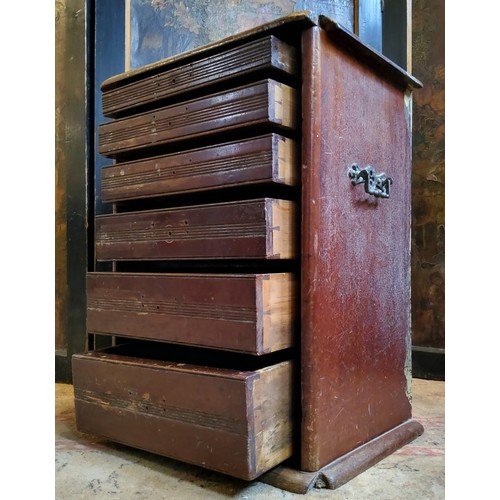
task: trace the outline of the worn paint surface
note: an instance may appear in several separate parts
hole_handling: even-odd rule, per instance
[[[423,82],[424,88],[414,93],[413,114],[413,155],[412,200],[413,208],[412,231],[412,281],[413,345],[443,348],[445,344],[444,307],[444,289],[445,285],[444,272],[445,239],[444,234],[445,215],[444,208],[445,186],[445,79],[444,52],[444,0],[413,0],[413,74]]]
[[[313,28],[304,33],[303,82],[303,149],[302,218],[301,335],[302,431],[301,470],[315,471],[337,458],[407,420],[411,415],[407,383],[409,336],[410,282],[410,133],[406,117],[404,89],[392,85],[387,78],[375,73],[339,45],[334,44],[326,33]],[[361,186],[352,187],[347,170],[354,163],[364,166],[370,165],[394,179],[389,199],[378,199],[367,195]]]

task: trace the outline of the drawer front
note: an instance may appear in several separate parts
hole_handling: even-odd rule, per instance
[[[124,162],[102,169],[102,202],[112,202],[212,189],[268,183],[272,183],[295,186],[299,183],[297,144],[293,140],[274,134],[263,137],[192,150],[131,162]]]
[[[292,274],[286,273],[246,275],[154,274],[153,275],[126,273],[89,273],[87,277],[87,329],[89,333],[106,334],[237,351],[259,355],[293,346],[293,330],[297,306],[296,301],[297,285]]]
[[[266,71],[283,73],[290,75],[298,75],[298,66],[295,56],[295,49],[271,35],[267,37],[199,60],[157,73],[151,76],[144,76],[138,80],[124,85],[115,84],[115,88],[103,87],[102,99],[104,116],[115,117],[120,114],[130,113],[138,107],[146,105],[168,98],[178,97],[188,92],[198,91],[210,85],[223,82],[235,77],[247,77],[253,73]]]
[[[297,255],[296,228],[296,207],[292,201],[265,199],[132,213],[116,214],[96,217],[96,242],[95,247],[97,260],[157,260],[180,259],[217,259],[224,258],[241,259],[254,258],[259,259],[292,258]]]
[[[274,125],[289,129],[297,127],[297,110],[298,94],[293,88],[272,80],[265,80],[258,83],[165,107],[154,111],[112,121],[99,126],[99,153],[112,157],[119,154],[215,133],[226,132],[250,126]]]
[[[250,481],[292,455],[292,425],[291,419],[292,365],[288,361],[252,372],[213,369],[158,361],[150,361],[94,352],[87,354],[73,356],[73,376],[75,392],[75,408],[78,431],[95,434],[125,444],[221,472]]]

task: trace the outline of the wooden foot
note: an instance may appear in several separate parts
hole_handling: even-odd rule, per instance
[[[340,457],[316,472],[306,472],[284,466],[279,466],[259,477],[257,480],[294,493],[306,494],[312,487],[332,489],[338,488],[369,468],[398,449],[412,441],[423,433],[424,429],[420,423],[411,419],[344,455]]]

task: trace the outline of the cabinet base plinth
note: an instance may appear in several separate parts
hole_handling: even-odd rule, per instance
[[[410,419],[359,447],[333,461],[316,472],[306,472],[284,466],[279,466],[259,477],[259,481],[266,483],[275,487],[295,493],[305,494],[313,487],[319,488],[334,489],[338,488],[397,450],[415,439],[422,434],[424,430],[421,424],[414,420]]]

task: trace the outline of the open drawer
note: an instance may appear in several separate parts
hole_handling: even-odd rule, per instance
[[[290,457],[292,452],[292,361],[283,361],[251,370],[209,367],[166,360],[164,354],[160,360],[126,356],[142,352],[136,347],[119,346],[100,351],[95,351],[73,356],[73,376],[77,427],[79,431],[94,434],[125,444],[250,481]],[[158,344],[153,350],[168,352],[173,348],[173,359],[180,348]],[[247,365],[240,358],[233,366],[259,366],[258,362]],[[215,354],[215,358],[226,359],[227,355]],[[221,361],[222,366],[231,366],[230,362]]]
[[[111,273],[87,273],[87,328],[89,333],[159,341],[261,355],[290,347],[294,344],[295,326],[297,315],[297,281],[292,273],[242,274],[209,274]]]

